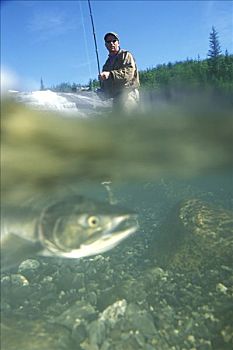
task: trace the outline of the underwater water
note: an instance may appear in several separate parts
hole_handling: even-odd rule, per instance
[[[232,120],[230,110],[194,109],[190,112],[178,106],[163,106],[140,114],[128,116],[103,116],[85,120],[77,118],[66,118],[46,112],[41,113],[7,100],[3,107],[2,140],[2,200],[3,212],[13,213],[21,204],[29,210],[41,200],[64,194],[75,193],[107,203],[111,206],[113,201],[119,206],[130,209],[138,214],[139,229],[112,249],[104,253],[78,259],[66,259],[59,257],[42,257],[34,254],[1,274],[1,350],[61,350],[154,350],[233,349],[233,311],[232,307],[233,283],[232,150]],[[105,181],[112,182],[106,186]]]

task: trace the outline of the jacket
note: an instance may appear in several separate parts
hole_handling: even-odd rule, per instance
[[[119,96],[122,93],[128,90],[131,91],[136,88],[140,86],[138,70],[134,59],[131,53],[125,50],[120,50],[117,55],[113,59],[109,56],[103,67],[102,71],[111,71],[110,75],[108,79],[102,82],[102,87],[106,96],[110,98],[114,98]]]

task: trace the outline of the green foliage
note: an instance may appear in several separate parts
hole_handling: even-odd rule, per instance
[[[218,39],[218,35],[217,30],[216,32],[214,25],[210,34],[209,38],[210,48],[208,52],[208,57],[212,58],[216,58],[221,55],[221,49],[220,44]]]
[[[68,82],[63,82],[55,86],[53,86],[50,88],[52,91],[59,92],[75,92],[81,89],[81,84],[77,84],[73,82],[72,84]]]
[[[90,78],[89,83],[88,85],[90,90],[93,91],[94,89],[94,91],[100,87],[99,81],[96,79],[91,80]]]
[[[88,83],[89,84],[84,85],[78,84],[73,82],[72,84],[68,82],[63,82],[55,86],[53,86],[50,88],[52,91],[59,92],[75,92],[83,90],[90,90],[88,91],[97,90],[95,89],[99,88],[99,81],[96,79],[90,79]]]
[[[154,68],[144,70],[139,72],[140,75],[141,87],[147,89],[152,89],[161,92],[171,90],[183,90],[189,88],[194,89],[199,88],[217,88],[219,89],[233,92],[233,55],[226,54],[228,55],[221,55],[214,59],[196,60],[188,60],[181,62],[171,63],[160,65]]]

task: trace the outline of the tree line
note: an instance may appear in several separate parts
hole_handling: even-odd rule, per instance
[[[197,59],[186,59],[186,61],[176,62],[174,63],[160,64],[155,67],[139,71],[141,88],[146,90],[148,89],[160,93],[166,93],[172,90],[203,89],[210,88],[220,90],[227,93],[233,93],[233,55],[229,54],[227,50],[222,55],[221,47],[216,29],[213,26],[209,36],[209,50],[206,59],[202,60],[198,57]],[[54,91],[73,92],[84,88],[79,84],[62,83],[51,88]],[[90,79],[88,83],[86,84],[85,89],[94,90],[100,87],[97,79]]]

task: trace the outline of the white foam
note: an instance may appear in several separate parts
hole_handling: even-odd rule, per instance
[[[68,102],[66,98],[60,96],[56,93],[49,90],[45,91],[34,91],[30,93],[21,93],[21,96],[26,98],[26,102],[27,104],[38,108],[39,109],[47,110],[72,111],[70,110],[76,111],[77,109],[76,104],[72,102]]]
[[[62,93],[54,92],[50,90],[44,91],[21,92],[11,91],[11,93],[17,101],[28,105],[34,109],[44,110],[59,111],[67,114],[77,114],[80,116],[86,116],[94,112],[97,107],[105,107],[106,103],[101,100],[95,93],[91,92],[67,93]]]

